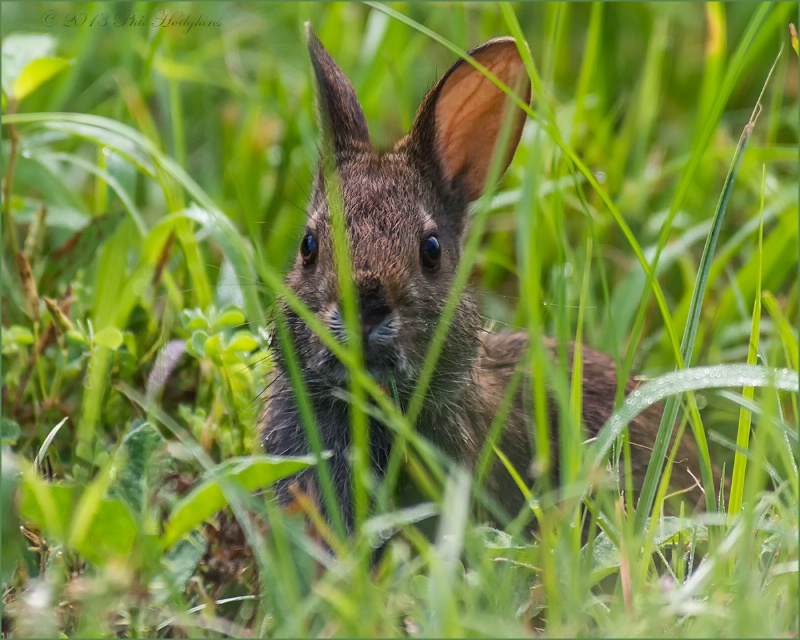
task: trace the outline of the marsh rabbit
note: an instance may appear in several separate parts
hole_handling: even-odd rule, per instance
[[[317,86],[320,125],[328,137],[340,185],[361,324],[364,362],[369,373],[380,385],[393,382],[401,407],[406,408],[450,289],[468,231],[468,205],[483,193],[505,114],[511,118],[501,172],[508,167],[519,141],[527,114],[506,99],[506,94],[469,63],[460,59],[438,81],[423,100],[409,133],[386,154],[373,150],[364,114],[351,84],[307,26],[307,41]],[[415,426],[418,433],[468,468],[473,468],[506,388],[529,340],[524,333],[495,333],[484,330],[478,307],[467,291],[459,303]],[[350,408],[337,389],[348,389],[346,369],[287,305],[281,306],[325,448],[333,453],[328,464],[347,527],[353,527],[353,511],[349,449],[351,429]],[[306,228],[286,283],[339,340],[346,340],[338,288],[323,166],[321,161],[313,186]],[[275,370],[268,386],[260,430],[268,454],[298,455],[310,452],[281,349],[275,348]],[[608,355],[583,347],[582,421],[588,437],[594,436],[613,411],[618,382],[614,362]],[[532,472],[531,416],[535,415],[525,392],[516,394],[498,445],[529,486],[536,480]],[[469,54],[529,104],[532,89],[514,38],[498,38],[477,46]],[[641,484],[660,419],[660,407],[651,407],[629,425],[635,486]],[[486,485],[491,498],[508,514],[515,515],[523,505],[523,495],[504,466],[494,461]],[[688,433],[682,440],[672,475],[675,486],[696,494],[697,460],[694,440]],[[378,477],[385,471],[392,442],[391,430],[374,420],[370,426],[371,462]],[[278,497],[288,501],[292,482],[319,500],[313,470],[278,484]],[[547,410],[556,443],[558,418],[555,402],[549,401]],[[556,342],[547,338],[545,346],[555,359]],[[626,394],[637,384],[629,379]],[[518,388],[531,388],[529,380]]]

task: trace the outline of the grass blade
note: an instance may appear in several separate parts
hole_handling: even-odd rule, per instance
[[[729,519],[736,518],[742,506],[744,491],[745,472],[747,463],[747,453],[749,444],[752,413],[743,407],[740,410],[736,441],[738,448],[735,454],[728,509]],[[747,363],[753,366],[757,362],[761,315],[761,273],[763,249],[763,226],[764,196],[766,169],[762,169],[762,196],[761,200],[758,251],[759,277],[752,315],[750,339],[748,351]],[[752,401],[754,396],[754,388],[747,387],[743,389],[743,395],[746,400]]]
[[[726,364],[711,366],[690,368],[672,372],[654,379],[640,386],[637,391],[626,399],[625,403],[606,423],[599,433],[587,458],[594,465],[602,465],[615,440],[627,424],[648,407],[666,398],[677,396],[685,392],[717,388],[750,386],[755,387],[769,387],[796,393],[798,389],[798,372],[790,369],[773,369],[763,366],[755,366],[744,364]]]
[[[742,133],[731,163],[716,210],[712,219],[712,224],[701,259],[690,306],[689,315],[681,344],[681,355],[684,363],[690,363],[711,263],[729,199],[732,191],[736,176],[749,140],[761,110],[761,99],[783,49],[782,46],[767,77],[750,118]],[[653,449],[652,456],[643,483],[634,522],[636,532],[641,533],[652,506],[679,408],[680,396],[673,396],[667,402]],[[700,459],[708,511],[713,511],[714,482],[707,454]]]

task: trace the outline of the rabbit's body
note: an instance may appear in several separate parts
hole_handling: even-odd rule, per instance
[[[321,122],[329,143],[322,151],[334,155],[347,228],[352,274],[359,303],[364,360],[367,370],[380,384],[395,384],[402,408],[406,407],[423,366],[424,358],[451,288],[466,232],[467,205],[483,192],[491,158],[501,136],[504,111],[510,120],[505,168],[520,137],[526,114],[518,108],[509,109],[502,91],[462,60],[454,65],[423,100],[410,133],[390,153],[380,154],[372,149],[365,120],[352,87],[315,37],[309,33],[309,47],[319,90]],[[494,334],[484,331],[477,306],[466,293],[459,303],[415,426],[418,431],[456,461],[474,467],[511,377],[529,340],[524,333]],[[338,497],[349,523],[352,508],[348,449],[351,429],[350,408],[340,391],[347,389],[346,369],[297,315],[286,306],[282,308],[325,448],[333,453],[329,463]],[[306,232],[296,264],[286,282],[340,341],[345,341],[324,175],[320,168],[314,185]],[[261,424],[266,452],[279,455],[299,455],[310,451],[280,349]],[[608,356],[584,347],[582,419],[589,437],[594,435],[612,413],[617,386],[614,364]],[[499,446],[528,484],[532,481],[531,415],[530,380],[521,383],[503,429]],[[470,54],[528,102],[531,89],[513,39],[499,39],[481,45]],[[636,468],[645,468],[658,425],[658,409],[651,408],[630,425]],[[522,495],[508,472],[495,461],[486,486],[506,512],[513,515],[522,505]],[[393,438],[387,428],[373,419],[370,430],[372,466],[379,476],[386,468]],[[312,471],[294,478],[305,491],[318,497]],[[678,457],[697,460],[687,438]],[[554,402],[548,402],[550,425],[559,424]],[[279,494],[285,495],[289,482],[279,485]],[[555,342],[547,341],[548,348],[555,353]]]

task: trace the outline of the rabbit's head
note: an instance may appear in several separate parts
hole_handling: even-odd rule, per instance
[[[446,301],[461,253],[467,219],[467,205],[482,194],[498,140],[505,140],[500,171],[505,170],[519,141],[526,113],[508,99],[505,93],[465,60],[458,61],[435,85],[421,104],[410,133],[387,154],[373,151],[364,114],[350,83],[309,28],[308,45],[317,84],[319,119],[323,133],[322,158],[313,189],[306,228],[287,283],[336,336],[344,342],[345,332],[326,189],[325,160],[334,160],[345,217],[353,280],[357,297],[364,359],[370,374],[383,384],[393,379],[401,391],[413,386]],[[455,384],[470,369],[477,352],[480,318],[474,305],[465,296],[455,314],[432,388]],[[342,385],[347,371],[295,313],[284,309],[306,380],[316,390]],[[531,87],[513,38],[488,41],[469,54],[528,103]]]

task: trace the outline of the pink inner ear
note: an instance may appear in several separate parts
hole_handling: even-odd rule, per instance
[[[483,192],[489,167],[502,123],[507,96],[482,74],[466,62],[462,62],[449,76],[438,97],[436,109],[437,133],[437,144],[445,175],[449,180],[461,175],[467,188],[470,200],[477,198]],[[506,41],[476,53],[475,58],[504,83],[513,89],[526,88],[519,92],[523,100],[530,100],[530,88],[523,65],[513,41]],[[506,157],[502,166],[503,172],[511,161],[525,121],[525,112],[516,108]]]

